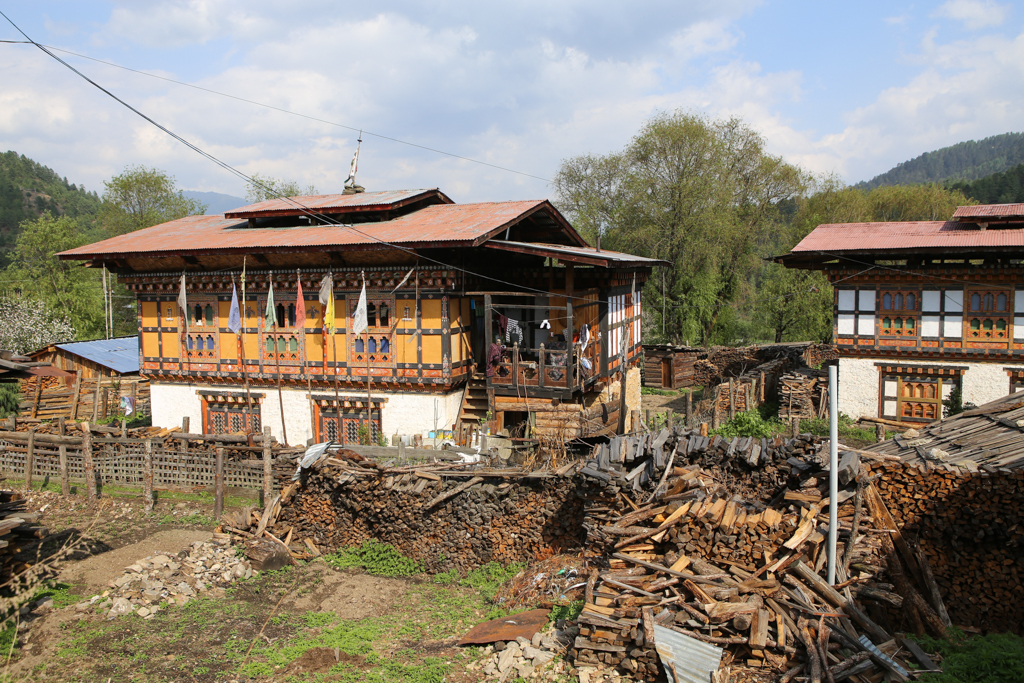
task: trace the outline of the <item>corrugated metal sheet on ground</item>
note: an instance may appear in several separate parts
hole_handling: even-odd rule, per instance
[[[925,222],[894,222],[827,224],[819,225],[793,249],[792,253],[813,252],[862,251],[926,248],[971,248],[1024,247],[1024,230],[980,230],[972,226],[954,221],[929,221]]]
[[[444,246],[475,246],[484,238],[540,210],[546,210],[576,239],[582,240],[547,200],[433,205],[390,221],[353,225],[317,225],[271,228],[248,228],[246,222],[214,216],[190,216],[60,253],[61,258],[83,259],[135,254],[140,255],[215,253],[219,251],[245,253],[255,250],[303,251],[362,246],[377,247],[383,242],[411,248],[436,244]]]
[[[431,188],[358,193],[354,194],[334,194],[299,196],[267,200],[228,211],[224,215],[229,218],[244,218],[277,215],[296,215],[305,214],[307,209],[315,212],[332,213],[342,213],[348,211],[364,211],[370,209],[386,209],[401,205],[415,199],[437,196],[446,204],[452,201],[436,188]]]
[[[1016,203],[1014,204],[998,204],[967,206],[959,206],[953,214],[953,219],[964,218],[1003,217],[1013,217],[1024,216],[1024,203]]]
[[[711,679],[711,673],[718,670],[723,653],[723,649],[695,639],[668,628],[655,624],[655,646],[667,674],[669,683],[708,683]]]
[[[138,373],[140,371],[139,356],[138,336],[57,344],[57,348],[64,350],[122,374]]]

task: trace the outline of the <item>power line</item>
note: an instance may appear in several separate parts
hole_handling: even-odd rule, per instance
[[[4,40],[0,42],[14,44],[32,44],[38,47],[56,51],[153,78],[253,105],[352,131],[357,131],[367,135],[480,165],[550,183],[551,179],[486,162],[388,136],[371,132],[361,128],[354,127],[245,98],[128,67],[60,48],[38,44],[30,39],[25,41]]]

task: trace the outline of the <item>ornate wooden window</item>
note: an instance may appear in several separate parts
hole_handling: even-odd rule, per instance
[[[257,434],[262,431],[261,412],[260,402],[264,394],[251,394],[252,404],[247,404],[245,394],[216,394],[212,392],[203,396],[203,432],[210,434],[241,433],[252,433]]]
[[[344,444],[358,444],[367,440],[366,426],[367,422],[367,414],[365,402],[345,399],[341,401],[343,407],[339,409],[333,400],[319,400],[316,404],[316,421],[317,441],[322,442],[331,441]],[[372,444],[378,444],[382,433],[381,420],[383,404],[375,400],[370,422],[370,438]]]
[[[1008,341],[1011,336],[1011,323],[1010,298],[1008,292],[996,290],[975,290],[969,289],[965,292],[964,305],[964,338],[979,341]]]
[[[393,367],[395,363],[393,352],[394,340],[393,316],[394,298],[385,296],[376,296],[368,293],[367,302],[367,330],[360,335],[349,334],[350,351],[353,365],[364,367],[368,364],[375,367]],[[359,297],[348,298],[349,314],[348,330],[353,329],[355,312]]]
[[[305,350],[302,341],[302,330],[296,326],[297,312],[294,293],[275,290],[275,297],[279,299],[275,306],[274,315],[270,319],[266,319],[266,296],[261,297],[258,302],[259,310],[264,314],[263,341],[261,347],[261,353],[264,360],[288,365],[300,364]],[[320,312],[316,301],[305,300],[307,323],[318,318]]]
[[[880,336],[903,337],[920,335],[920,293],[916,291],[883,290],[879,293],[878,320]]]
[[[881,391],[880,404],[882,417],[904,421],[921,421],[928,422],[940,419],[943,413],[943,399],[948,397],[952,390],[960,384],[962,368],[943,368],[941,372],[922,374],[929,368],[889,368],[890,372],[883,371],[881,378]]]
[[[219,321],[217,301],[215,297],[203,296],[194,296],[189,298],[189,326],[184,342],[186,358],[201,360],[216,360],[219,356]]]

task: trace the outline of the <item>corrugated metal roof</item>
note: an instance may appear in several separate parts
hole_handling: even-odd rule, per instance
[[[139,355],[138,336],[127,337],[57,344],[56,347],[79,356],[121,374],[139,373]]]
[[[605,250],[600,250],[590,247],[572,246],[541,243],[528,243],[496,239],[488,242],[484,245],[495,249],[546,256],[564,260],[608,266],[615,265],[625,266],[632,265],[652,266],[657,265],[671,265],[665,261]]]
[[[654,624],[655,646],[667,675],[669,683],[708,683],[711,679],[711,673],[718,670],[723,653],[723,649],[687,636],[672,629]]]
[[[234,209],[223,214],[227,218],[250,218],[272,216],[303,215],[309,210],[322,213],[341,213],[371,210],[383,210],[404,205],[412,201],[433,196],[439,198],[443,204],[453,202],[437,188],[355,193],[297,196],[286,199],[272,199]]]
[[[998,204],[967,206],[959,206],[953,214],[953,219],[972,218],[984,218],[988,217],[995,218],[1018,217],[1024,217],[1024,203],[1016,203],[1014,204]]]
[[[974,248],[1024,247],[1024,230],[980,230],[955,221],[930,221],[926,222],[887,222],[824,224],[817,227],[793,249],[792,253],[811,252],[866,251],[933,248],[967,249]]]
[[[341,225],[316,225],[268,228],[249,228],[246,223],[217,216],[191,216],[59,253],[65,259],[121,258],[128,256],[186,255],[221,252],[232,253],[287,251],[323,251],[350,248],[375,248],[384,242],[408,248],[438,246],[477,246],[492,235],[538,211],[545,210],[571,238],[583,245],[583,240],[547,199],[469,204],[441,204],[429,206],[389,221],[362,223],[349,227]]]

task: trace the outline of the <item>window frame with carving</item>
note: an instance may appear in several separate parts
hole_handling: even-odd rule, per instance
[[[217,362],[220,357],[220,330],[219,299],[213,295],[193,295],[188,297],[188,308],[186,312],[188,324],[184,344],[184,358],[195,361]]]
[[[963,338],[966,341],[1007,343],[1013,339],[1013,324],[1014,312],[1012,295],[1007,290],[967,286],[964,291]],[[1003,302],[1000,309],[1000,298]],[[998,327],[1001,322],[1003,327]]]
[[[279,362],[284,365],[297,365],[301,364],[306,352],[304,341],[303,328],[296,326],[297,314],[295,307],[297,292],[284,291],[279,294],[275,290],[275,328],[271,329],[266,316],[267,294],[257,297],[258,314],[261,325],[259,352],[263,361],[271,363]],[[318,299],[304,296],[304,302],[306,310],[307,332],[311,329],[309,325],[310,320],[319,320],[320,311]],[[274,350],[270,351],[267,344],[274,341]],[[276,326],[277,322],[286,322],[285,326]]]
[[[367,329],[360,334],[351,333],[347,335],[350,364],[356,367],[366,367],[369,355],[369,366],[395,368],[395,331],[396,327],[395,308],[395,296],[367,292]],[[348,308],[347,330],[354,330],[354,318],[359,299],[358,294],[346,297]],[[386,323],[380,313],[382,304],[387,307]],[[387,349],[381,350],[386,343]]]
[[[917,289],[880,289],[877,294],[878,298],[876,309],[878,332],[879,338],[912,337],[921,337],[921,319],[922,297],[921,291]]]

